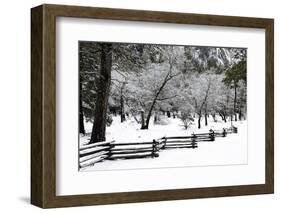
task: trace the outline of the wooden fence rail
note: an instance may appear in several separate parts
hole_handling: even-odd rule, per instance
[[[155,148],[158,146],[158,142],[154,140],[151,142],[141,142],[121,143],[112,143],[110,153],[108,159],[111,160],[124,159],[128,159],[152,157],[158,157],[158,150]]]
[[[191,148],[193,149],[198,147],[198,143],[205,142],[214,142],[216,137],[225,137],[229,134],[238,132],[237,127],[232,127],[230,128],[224,128],[221,130],[211,130],[207,133],[201,133],[193,134],[189,136],[180,136],[164,137],[154,140],[150,142],[135,142],[117,143],[114,141],[107,141],[99,142],[82,146],[79,150],[79,164],[80,168],[89,166],[102,161],[107,160],[133,159],[152,157],[152,158],[159,157],[159,151],[166,149],[187,148]]]

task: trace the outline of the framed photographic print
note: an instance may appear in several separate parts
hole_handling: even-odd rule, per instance
[[[32,125],[31,130],[31,203],[43,208],[170,200],[273,193],[274,188],[274,19],[207,15],[103,8],[56,5],[42,5],[31,9],[31,88]]]

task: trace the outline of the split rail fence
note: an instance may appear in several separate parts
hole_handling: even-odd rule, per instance
[[[185,148],[191,148],[193,149],[198,147],[198,143],[203,142],[214,142],[216,137],[225,137],[229,134],[233,133],[237,133],[238,129],[233,126],[233,127],[221,130],[211,130],[207,133],[203,133],[193,134],[189,136],[164,137],[148,142],[140,142],[118,143],[114,141],[109,141],[99,142],[87,145],[80,147],[79,152],[79,164],[80,168],[86,167],[94,164],[100,162],[107,160],[130,159],[134,159],[152,157],[152,158],[159,157],[160,150],[170,149]]]

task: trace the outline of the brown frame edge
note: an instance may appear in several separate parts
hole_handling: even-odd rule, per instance
[[[157,201],[215,197],[245,195],[274,193],[274,20],[272,19],[226,16],[162,12],[88,7],[57,5],[42,5],[31,9],[31,203],[39,207],[45,208],[75,206],[94,205],[124,203]],[[202,25],[258,28],[263,28],[266,32],[266,142],[266,183],[258,185],[228,186],[188,189],[180,189],[134,192],[111,193],[101,194],[56,196],[56,142],[55,138],[56,132],[56,103],[55,66],[56,60],[55,55],[56,17],[60,16],[67,17],[105,19],[117,20],[138,21]]]

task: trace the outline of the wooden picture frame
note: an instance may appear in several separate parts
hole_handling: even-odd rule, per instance
[[[142,202],[214,197],[260,194],[273,193],[274,189],[274,23],[273,19],[256,18],[225,16],[191,14],[133,10],[100,8],[73,6],[53,5],[45,4],[31,9],[31,115],[31,203],[42,208],[108,204]],[[265,184],[252,185],[230,186],[184,189],[179,189],[148,191],[140,191],[116,193],[112,193],[59,196],[56,195],[56,83],[56,17],[65,17],[99,19],[135,21],[202,25],[256,28],[265,29],[266,39],[265,43],[266,47],[265,53],[266,57],[266,113],[265,162],[266,166],[265,171]]]

